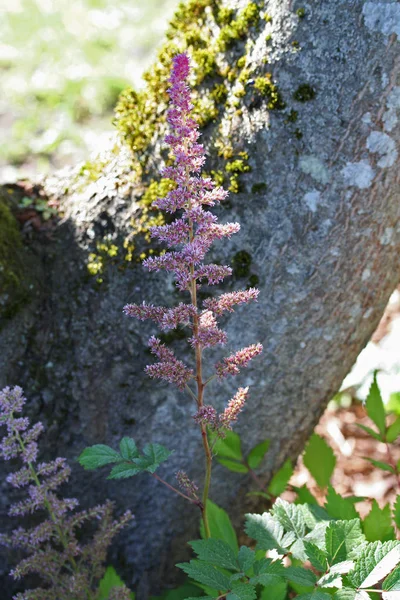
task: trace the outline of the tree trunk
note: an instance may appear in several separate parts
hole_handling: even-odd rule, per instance
[[[30,417],[47,425],[43,444],[46,456],[61,455],[73,460],[85,446],[100,442],[116,446],[123,434],[133,437],[141,448],[147,441],[159,442],[176,451],[159,472],[173,484],[174,473],[182,468],[200,483],[203,471],[201,441],[191,416],[196,411],[186,396],[165,385],[149,380],[142,371],[152,360],[145,348],[154,327],[125,318],[122,313],[123,304],[146,300],[155,304],[176,304],[179,298],[170,279],[145,272],[137,259],[150,248],[144,234],[152,217],[145,204],[164,189],[158,173],[166,157],[161,143],[165,133],[166,83],[172,52],[188,47],[193,60],[197,91],[195,101],[209,157],[206,169],[232,189],[228,205],[217,210],[222,220],[239,221],[243,229],[230,243],[216,245],[213,258],[234,266],[234,276],[224,292],[256,284],[261,289],[259,302],[226,318],[230,350],[261,341],[265,351],[240,377],[209,389],[221,408],[238,385],[251,385],[251,397],[237,427],[246,449],[268,437],[272,444],[261,473],[266,482],[287,457],[295,460],[329,400],[336,391],[375,328],[400,275],[399,115],[400,111],[400,3],[335,0],[304,2],[277,0],[248,4],[242,0],[224,2],[225,12],[216,0],[201,0],[182,10],[168,34],[168,41],[148,79],[147,92],[125,95],[118,106],[117,121],[125,142],[69,178],[58,176],[44,182],[47,195],[59,198],[62,217],[51,229],[32,233],[18,252],[18,269],[25,269],[23,299],[14,311],[9,310],[17,284],[1,295],[4,312],[0,335],[1,385],[22,385],[28,397]],[[119,483],[105,481],[105,473],[85,473],[75,465],[69,490],[89,506],[110,496],[121,510],[129,507],[135,513],[135,524],[113,550],[127,581],[144,599],[177,577],[172,565],[186,556],[185,542],[196,536],[199,512],[146,475]],[[245,494],[252,482],[216,465],[210,498],[239,518],[245,507]],[[3,523],[10,493],[2,482],[0,499]],[[185,342],[172,335],[172,347],[185,356]],[[3,208],[20,192],[3,190]],[[222,353],[208,352],[210,366]]]

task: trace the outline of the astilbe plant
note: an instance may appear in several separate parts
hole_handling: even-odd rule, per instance
[[[16,527],[10,535],[0,535],[0,543],[7,547],[22,550],[26,555],[10,574],[17,580],[29,574],[38,574],[43,583],[41,587],[13,596],[18,600],[90,600],[95,598],[98,583],[103,574],[107,550],[114,537],[133,518],[129,510],[119,520],[113,520],[113,506],[110,501],[88,510],[74,511],[79,502],[73,498],[64,498],[58,493],[58,488],[69,480],[70,469],[64,458],[57,458],[50,462],[38,462],[38,439],[43,430],[41,422],[31,426],[28,418],[20,416],[26,400],[20,387],[7,387],[0,391],[0,425],[7,427],[7,433],[0,443],[0,454],[6,461],[20,459],[23,465],[7,477],[8,483],[17,489],[26,488],[26,498],[11,505],[9,516],[22,517],[38,512],[47,515],[44,520],[30,528]],[[86,524],[95,521],[98,527],[89,543],[82,543],[77,536],[77,530]],[[118,590],[119,598],[130,598],[126,589]]]
[[[225,358],[214,366],[213,372],[205,379],[203,372],[203,354],[206,349],[227,343],[227,335],[218,325],[218,319],[224,312],[233,312],[234,306],[257,300],[259,291],[253,288],[223,294],[206,300],[199,307],[198,292],[203,285],[216,285],[232,273],[231,267],[203,262],[207,253],[214,241],[229,238],[241,228],[238,223],[218,223],[218,219],[209,209],[226,199],[227,192],[201,173],[205,160],[204,148],[198,141],[200,135],[196,121],[190,116],[193,108],[188,81],[190,72],[189,57],[185,54],[174,56],[169,92],[171,102],[167,117],[168,123],[172,131],[165,139],[175,159],[174,164],[163,169],[162,176],[171,179],[175,185],[165,198],[156,199],[153,206],[171,214],[178,213],[177,218],[168,224],[151,228],[151,235],[167,245],[168,250],[158,256],[147,258],[143,264],[150,271],[165,271],[174,273],[178,289],[187,296],[188,301],[171,308],[149,304],[129,304],[124,307],[125,315],[143,320],[152,319],[163,331],[181,326],[189,329],[188,342],[190,351],[194,353],[194,368],[178,359],[172,350],[153,335],[149,341],[150,350],[159,360],[145,368],[150,377],[162,379],[187,392],[196,405],[194,420],[199,426],[205,454],[205,478],[202,494],[198,494],[198,487],[184,471],[178,471],[177,478],[181,492],[169,484],[167,486],[201,508],[206,537],[211,536],[206,509],[209,492],[214,444],[210,440],[210,431],[218,439],[230,428],[242,410],[248,394],[248,388],[240,388],[220,415],[205,399],[205,387],[216,377],[220,379],[236,374],[262,351],[262,344],[253,344]],[[148,445],[141,457],[131,439],[131,451],[126,450],[129,438],[123,438],[120,457],[112,455],[113,450],[101,445],[86,449],[79,460],[87,468],[94,468],[110,462],[118,463],[111,473],[110,478],[127,477],[146,470],[165,484],[154,472],[158,465],[169,453],[158,445]]]

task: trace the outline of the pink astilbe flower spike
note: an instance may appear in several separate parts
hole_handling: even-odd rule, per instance
[[[263,348],[262,344],[258,343],[259,344],[254,344],[244,348],[229,356],[224,358],[222,362],[216,364],[216,371],[219,378],[227,377],[229,375],[237,375],[240,371],[240,367],[246,367],[251,360],[262,352]]]
[[[151,351],[158,357],[159,362],[145,368],[148,375],[166,380],[183,389],[192,378],[202,387],[200,379],[202,355],[204,349],[227,343],[227,335],[218,325],[217,318],[225,312],[232,312],[235,306],[257,300],[258,289],[233,292],[203,302],[204,311],[197,308],[197,290],[205,285],[210,286],[218,284],[233,273],[230,266],[204,262],[213,242],[229,238],[240,230],[239,223],[219,223],[217,217],[209,209],[224,201],[229,193],[212,180],[201,175],[201,169],[205,161],[204,147],[199,142],[200,133],[196,122],[192,116],[193,108],[188,80],[190,73],[190,66],[187,54],[181,54],[174,57],[169,90],[171,104],[166,118],[170,128],[165,140],[175,160],[174,164],[164,168],[161,175],[173,181],[173,187],[164,198],[158,198],[152,205],[171,214],[179,211],[179,216],[171,223],[151,228],[151,235],[167,245],[167,251],[157,256],[152,256],[144,260],[143,266],[152,272],[164,270],[173,273],[179,290],[190,293],[191,303],[182,303],[174,309],[144,304],[129,304],[124,309],[125,314],[142,320],[150,319],[162,329],[184,326],[191,330],[188,341],[196,356],[196,373],[182,362],[155,337],[150,340]],[[216,374],[220,377],[239,373],[240,366],[246,366],[251,359],[261,352],[262,346],[258,344],[242,350],[224,360],[216,366]],[[198,400],[197,422],[202,426],[217,427],[218,419],[214,408],[203,406],[202,392]]]
[[[0,425],[7,427],[7,433],[0,443],[0,454],[5,459],[20,458],[24,466],[7,476],[7,482],[17,489],[25,489],[25,499],[15,502],[9,510],[9,516],[24,516],[38,511],[47,513],[47,518],[35,526],[28,529],[18,527],[9,535],[0,535],[0,544],[10,548],[18,548],[26,555],[10,573],[15,580],[32,573],[38,575],[44,586],[15,595],[15,600],[75,600],[88,597],[88,593],[97,593],[98,581],[102,578],[108,548],[113,538],[133,517],[128,510],[120,519],[113,521],[112,516],[113,506],[111,501],[87,511],[73,512],[79,502],[73,498],[65,498],[59,495],[59,487],[69,480],[70,469],[64,458],[58,458],[48,463],[37,463],[38,446],[37,440],[44,427],[39,423],[31,427],[28,418],[15,416],[21,411],[26,400],[20,387],[6,388],[0,391]],[[76,529],[93,520],[98,521],[98,529],[90,541],[78,540]]]
[[[246,400],[248,395],[249,388],[247,387],[245,388],[239,388],[237,392],[233,398],[229,402],[223,413],[219,415],[218,419],[218,423],[221,428],[232,429],[232,423],[237,420],[238,415],[243,409]]]

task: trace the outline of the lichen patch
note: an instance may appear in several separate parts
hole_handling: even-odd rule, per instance
[[[372,131],[367,139],[367,147],[370,152],[378,154],[380,157],[377,164],[379,167],[384,168],[392,166],[396,161],[398,154],[395,142],[388,134],[378,131]]]
[[[304,201],[307,206],[311,212],[316,212],[320,200],[320,196],[321,196],[320,192],[316,190],[311,190],[304,195]]]
[[[321,183],[324,184],[328,183],[330,179],[330,175],[328,170],[324,163],[317,157],[312,155],[303,156],[300,160],[300,168],[304,173],[309,174],[312,178]]]
[[[363,12],[365,25],[370,29],[388,36],[394,33],[400,36],[400,4],[397,2],[384,3],[380,2],[366,2],[363,7]]]
[[[348,162],[342,170],[342,175],[344,179],[345,184],[349,186],[354,186],[360,189],[365,189],[370,187],[374,178],[375,174],[373,169],[366,159],[358,162]]]

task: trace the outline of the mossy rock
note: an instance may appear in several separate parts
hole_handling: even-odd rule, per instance
[[[24,266],[25,262],[23,259],[24,250],[18,222],[15,217],[12,210],[12,205],[14,189],[5,187],[0,190],[0,327],[4,326],[4,322],[14,316],[29,297],[29,285]]]

